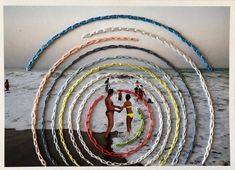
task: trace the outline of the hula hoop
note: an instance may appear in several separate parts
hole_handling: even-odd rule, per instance
[[[80,60],[82,58],[89,53],[90,54],[92,52],[89,52],[79,58]],[[130,46],[127,48],[135,48],[140,49],[137,47],[132,47],[134,46],[130,47]],[[73,64],[78,61],[77,59],[77,61],[73,61],[73,63],[71,64]],[[148,50],[144,50],[147,52],[147,51],[150,52]],[[124,46],[123,48],[125,48]],[[142,48],[141,50],[143,50]],[[156,55],[156,54],[155,53],[155,55]]]
[[[104,96],[101,96],[97,98],[91,106],[89,110],[86,115],[86,127],[88,135],[90,139],[96,148],[102,152],[103,153],[110,156],[115,157],[124,158],[136,152],[141,148],[147,143],[151,136],[153,131],[153,127],[151,126],[153,123],[153,112],[151,108],[147,102],[146,99],[143,100],[145,105],[146,106],[150,116],[150,126],[149,130],[147,134],[147,138],[137,147],[136,148],[131,150],[126,153],[116,153],[109,151],[101,146],[96,140],[93,135],[90,125],[90,121],[91,115],[93,111],[95,106],[102,100]],[[123,92],[137,96],[134,92],[127,90],[120,90]]]
[[[102,86],[97,87],[94,89],[85,97],[80,105],[78,112],[77,124],[77,131],[80,141],[82,144],[84,148],[90,156],[98,160],[102,163],[108,165],[127,165],[134,164],[141,161],[142,160],[148,156],[154,149],[157,145],[160,139],[162,131],[163,124],[162,120],[162,116],[160,107],[158,103],[159,102],[156,102],[155,98],[153,98],[157,106],[159,114],[159,118],[160,122],[159,132],[156,139],[154,144],[152,148],[143,156],[141,156],[138,160],[124,163],[121,163],[106,161],[101,158],[100,157],[93,154],[86,145],[80,132],[79,123],[81,119],[80,118],[81,113],[89,97],[97,90],[104,86],[105,85],[100,85]],[[91,85],[97,81],[101,79],[108,78],[106,77],[117,75],[125,75],[134,77],[139,78],[142,80],[144,80],[140,77],[136,76],[132,74],[122,73],[118,73],[114,74],[109,74],[100,76],[90,82],[84,87],[82,89],[75,97],[69,110],[69,113],[71,113],[78,99],[82,92],[86,89]],[[149,82],[144,81],[147,83],[157,91],[162,99],[163,103],[167,106],[166,109],[169,109],[167,102],[165,100],[163,95]],[[150,95],[150,94],[146,91],[147,94]],[[169,116],[170,118],[170,114],[166,114]],[[170,124],[168,122],[168,124],[170,128]]]
[[[79,126],[80,122],[81,121],[80,116],[85,105],[85,104],[92,94],[99,89],[105,85],[102,84],[101,86],[97,87],[96,88],[91,90],[91,91],[84,99],[80,105],[78,112],[77,122],[77,132],[80,140],[84,148],[90,156],[98,160],[102,163],[108,165],[127,165],[134,164],[141,161],[142,160],[148,156],[154,149],[158,143],[160,139],[162,131],[163,122],[162,121],[162,116],[160,107],[159,106],[158,111],[160,111],[159,117],[160,123],[159,132],[157,136],[156,140],[153,147],[143,156],[142,156],[138,159],[134,161],[123,163],[112,162],[104,160],[98,156],[94,155],[89,149],[85,143],[81,134]],[[74,104],[76,101],[77,100],[74,100]],[[101,78],[97,78],[97,80],[99,79]],[[77,97],[76,95],[75,99]],[[103,78],[105,78],[104,76]]]
[[[65,149],[67,154],[72,157],[72,156],[67,148],[67,146],[64,140],[63,131],[63,116],[68,99],[76,87],[78,85],[88,76],[105,68],[116,66],[126,66],[134,68],[138,70],[141,70],[145,72],[155,79],[158,80],[161,85],[165,88],[171,99],[173,103],[175,109],[176,119],[176,127],[175,134],[172,145],[163,160],[166,161],[169,157],[173,150],[177,142],[179,135],[180,121],[179,110],[177,104],[173,95],[167,84],[158,77],[153,73],[147,69],[143,67],[137,66],[132,64],[112,63],[113,64],[108,64],[98,67],[92,69],[85,74],[75,82],[69,90],[70,91],[66,94],[62,104],[61,110],[59,116],[59,133],[61,141],[62,144]]]
[[[208,71],[212,71],[212,67],[198,49],[188,40],[182,36],[179,32],[172,28],[161,23],[144,17],[128,15],[109,15],[105,16],[100,16],[88,19],[89,20],[84,20],[80,22],[73,24],[75,25],[70,26],[64,30],[52,37],[48,42],[43,45],[39,49],[33,56],[28,63],[25,70],[30,71],[39,57],[41,53],[45,51],[52,43],[64,35],[73,30],[81,26],[94,22],[103,20],[118,19],[122,19],[137,20],[152,24],[163,28],[167,31],[171,32],[172,33],[177,37],[184,43],[193,50],[198,57],[208,70]]]
[[[139,108],[137,108],[138,115],[140,119],[141,120],[140,125],[133,137],[123,142],[115,144],[116,147],[123,147],[130,144],[134,143],[142,134],[144,130],[144,124],[145,126],[144,119],[143,114],[144,114],[142,110]]]

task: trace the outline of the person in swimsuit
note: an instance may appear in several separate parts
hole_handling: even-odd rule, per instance
[[[115,111],[120,112],[122,111],[122,107],[120,106],[118,106],[114,105],[111,99],[112,95],[113,95],[114,91],[113,89],[109,89],[108,92],[108,94],[106,98],[105,99],[105,104],[107,109],[106,114],[106,115],[108,119],[108,125],[107,129],[105,133],[105,138],[108,138],[111,131],[113,127],[114,123],[114,113]]]
[[[134,114],[132,110],[132,103],[130,102],[130,98],[131,98],[130,94],[127,94],[126,97],[126,102],[124,103],[122,108],[126,108],[127,115],[126,120],[127,130],[129,134],[131,131],[131,123],[134,116]]]
[[[143,101],[143,96],[144,98],[145,92],[143,86],[144,85],[140,85],[140,89],[139,87],[137,102],[138,100]]]

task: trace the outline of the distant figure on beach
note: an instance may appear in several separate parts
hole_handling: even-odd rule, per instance
[[[106,115],[108,119],[108,126],[105,134],[105,138],[108,138],[111,131],[113,127],[114,123],[114,112],[117,111],[115,112],[120,112],[122,111],[122,107],[120,106],[118,106],[114,105],[111,99],[111,98],[113,95],[114,91],[113,89],[109,89],[108,92],[108,94],[106,98],[105,99],[105,104],[107,109],[106,111]]]
[[[105,82],[106,87],[105,85],[105,90],[108,94],[108,90],[112,88],[111,87],[109,83],[109,78],[107,78]]]
[[[9,91],[10,86],[9,83],[8,79],[6,79],[5,84],[5,90],[8,91]]]
[[[135,95],[138,96],[139,90],[136,86],[134,90],[135,91]]]
[[[139,82],[140,81],[136,80],[135,85],[136,88],[139,88],[140,86]]]
[[[148,98],[147,104],[148,103],[153,104],[153,100],[152,102],[151,98]]]
[[[134,89],[136,96],[138,93],[140,85],[138,80],[136,80],[135,85],[135,87]]]
[[[132,103],[130,102],[130,98],[131,98],[130,94],[127,94],[126,96],[126,100],[123,105],[122,109],[125,108],[126,108],[127,115],[126,120],[127,129],[128,133],[130,133],[132,128],[131,125],[132,120],[134,116],[134,114],[132,110]]]
[[[123,92],[119,91],[118,96],[118,100],[121,101],[122,101],[122,93]]]
[[[144,85],[140,85],[140,88],[138,90],[138,95],[137,102],[138,100],[143,101],[143,96],[144,98],[145,92],[143,86]]]

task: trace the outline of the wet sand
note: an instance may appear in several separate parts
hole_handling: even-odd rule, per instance
[[[37,157],[33,143],[31,130],[17,131],[13,129],[5,129],[5,167],[33,166],[42,166]],[[126,162],[126,159],[121,159],[107,156],[103,154],[98,150],[95,147],[90,141],[89,138],[85,132],[82,133],[84,140],[91,151],[95,154],[106,160],[118,162]],[[49,148],[50,153],[57,162],[59,166],[67,166],[63,162],[56,150],[53,141],[50,130],[45,130],[46,138]],[[66,140],[66,143],[71,153],[78,163],[79,165],[84,166],[90,166],[86,162],[79,157],[77,153],[73,147],[69,137],[68,130],[64,130],[64,136]],[[76,135],[75,138],[78,145],[85,157],[97,166],[106,166],[95,159],[90,157],[87,153],[81,146],[82,146],[78,139]],[[104,139],[104,133],[94,133],[95,138],[99,141],[101,145],[110,150],[110,146],[111,142]],[[38,140],[41,152],[44,158],[46,158],[46,155],[43,149],[39,134],[39,131],[37,131],[38,136]],[[64,151],[61,146],[62,152],[71,166],[74,166]],[[117,132],[112,132],[111,138],[116,136]],[[142,164],[136,164],[132,166],[142,166]],[[49,166],[53,165],[47,161]],[[58,136],[58,131],[56,131],[56,132]],[[74,134],[76,134],[75,130]]]

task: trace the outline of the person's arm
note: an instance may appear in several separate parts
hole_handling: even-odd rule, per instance
[[[114,109],[115,108],[121,109],[123,107],[121,106],[113,105]]]
[[[115,106],[121,110],[117,111],[120,112],[125,108],[126,108],[126,103],[124,103],[123,106]]]
[[[122,106],[113,105],[114,108],[117,108],[122,109]]]
[[[126,103],[125,101],[122,107],[121,105],[121,109],[127,108],[126,107]]]

